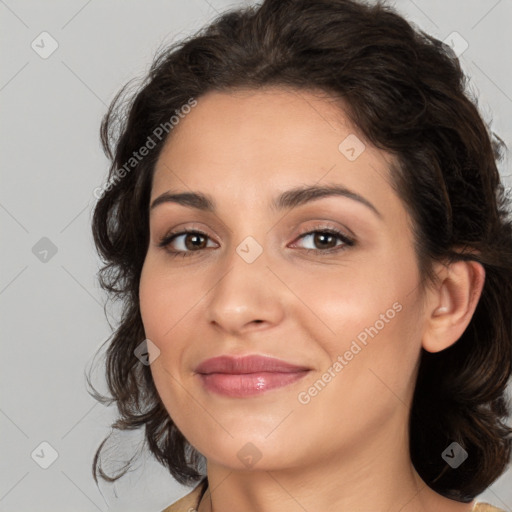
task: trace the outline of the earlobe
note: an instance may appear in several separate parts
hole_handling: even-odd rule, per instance
[[[454,344],[463,334],[470,322],[481,295],[485,280],[485,270],[480,263],[473,261],[458,261],[443,267],[442,278],[439,284],[434,290],[430,291],[429,306],[425,311],[425,327],[422,340],[422,347],[429,352],[439,352]]]

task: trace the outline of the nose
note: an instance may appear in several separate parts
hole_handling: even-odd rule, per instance
[[[265,251],[252,263],[246,262],[234,249],[224,263],[222,274],[207,296],[207,314],[209,323],[222,330],[227,334],[235,335],[250,331],[268,328],[279,324],[284,316],[284,306],[285,294],[284,287],[269,269],[265,255]]]

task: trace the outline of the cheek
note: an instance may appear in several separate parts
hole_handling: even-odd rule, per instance
[[[347,361],[347,366],[361,368],[356,372],[346,372],[358,380],[371,376],[367,369],[374,368],[391,383],[400,387],[401,378],[397,374],[397,368],[403,370],[402,376],[407,382],[407,373],[413,371],[421,347],[420,308],[417,285],[419,277],[413,255],[404,250],[400,259],[390,252],[357,267],[341,268],[326,279],[311,280],[307,278],[301,283],[298,294],[307,298],[307,303],[311,304],[314,315],[308,314],[309,324],[307,328],[312,336],[323,332],[321,344],[331,361],[336,361],[339,355]]]
[[[394,320],[404,296],[400,277],[392,272],[389,268],[383,270],[383,266],[374,264],[367,267],[356,268],[352,267],[341,267],[335,272],[322,276],[318,274],[314,275],[303,274],[300,279],[295,279],[293,289],[304,311],[311,320],[316,319],[318,332],[331,333],[334,339],[351,337],[376,323],[379,331]],[[315,327],[310,324],[310,330]]]
[[[162,270],[162,265],[149,254],[143,266],[139,287],[139,301],[142,321],[146,337],[158,347],[159,352],[158,357],[151,363],[150,368],[155,386],[167,410],[172,417],[180,410],[182,404],[180,400],[181,395],[178,381],[181,380],[180,371],[183,357],[184,345],[180,344],[181,328],[185,327],[184,322],[179,320],[187,317],[186,313],[190,308],[187,298],[176,285],[175,280],[166,271]]]
[[[379,304],[375,302],[367,312],[361,312],[360,318],[345,330],[341,343],[337,348],[337,356],[340,352],[347,362],[346,373],[352,387],[359,390],[361,401],[370,403],[374,396],[387,395],[392,404],[398,398],[404,402],[413,390],[414,384],[413,380],[417,363],[421,350],[421,337],[418,304],[413,294],[407,295],[397,294],[393,297],[387,297]]]
[[[186,317],[187,312],[191,310],[198,302],[199,286],[191,276],[175,275],[153,257],[148,256],[142,270],[139,288],[139,296],[141,315],[146,334],[149,339],[153,338],[157,344],[162,342],[169,337],[173,328]]]
[[[163,280],[159,280],[155,271],[154,265],[146,260],[142,270],[139,286],[139,299],[141,316],[146,335],[149,339],[156,340],[161,336],[156,336],[163,327],[162,324],[165,318],[162,314],[165,308],[165,304],[162,300],[162,292],[164,288],[164,284]]]

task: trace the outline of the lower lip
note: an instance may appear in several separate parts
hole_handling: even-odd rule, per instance
[[[245,374],[225,374],[221,373],[203,374],[199,375],[202,382],[207,390],[226,396],[233,397],[245,397],[259,395],[264,393],[269,390],[283,387],[291,384],[303,378],[310,371],[302,371],[298,372],[283,373],[275,372],[265,372]]]

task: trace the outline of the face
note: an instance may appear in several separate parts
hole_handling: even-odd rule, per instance
[[[140,283],[140,306],[146,336],[154,345],[151,369],[155,385],[171,418],[191,444],[210,461],[231,468],[256,467],[269,470],[319,462],[364,448],[376,450],[384,434],[405,435],[408,410],[404,405],[412,395],[421,344],[419,275],[408,214],[389,182],[390,155],[374,148],[351,126],[337,103],[312,92],[269,89],[262,91],[213,92],[199,98],[197,106],[175,127],[157,162],[152,189],[150,217],[150,241]],[[197,373],[198,366],[208,359],[225,355],[235,357],[252,355],[267,356],[295,366],[290,369],[252,367],[252,375]],[[183,200],[171,194],[201,194],[210,201]],[[307,193],[310,186],[326,190]]]

